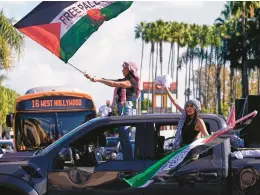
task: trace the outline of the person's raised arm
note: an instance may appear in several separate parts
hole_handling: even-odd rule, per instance
[[[132,85],[130,81],[128,80],[124,81],[108,80],[103,78],[93,77],[88,74],[85,74],[85,77],[89,79],[93,82],[99,82],[111,87],[129,88],[133,86]]]
[[[165,88],[169,97],[171,101],[176,107],[180,112],[183,112],[183,108],[182,107],[176,98],[174,98],[172,94],[168,88],[167,87]]]

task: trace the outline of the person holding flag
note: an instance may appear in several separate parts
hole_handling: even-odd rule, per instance
[[[93,82],[97,82],[102,83],[110,87],[115,87],[114,92],[113,101],[111,107],[113,111],[115,106],[117,106],[118,111],[119,115],[133,115],[133,105],[132,100],[135,94],[137,101],[140,97],[140,78],[138,74],[138,68],[135,62],[124,62],[122,65],[122,72],[125,78],[114,80],[96,77],[89,74],[85,74],[85,77],[89,79]],[[124,160],[128,160],[132,159],[132,149],[129,138],[129,134],[130,128],[125,127],[119,129],[119,139],[122,145]]]

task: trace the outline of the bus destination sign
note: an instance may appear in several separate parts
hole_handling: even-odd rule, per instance
[[[82,99],[73,99],[57,100],[41,100],[35,99],[37,100],[31,100],[31,107],[34,108],[38,108],[55,107],[81,107],[83,104]]]
[[[51,110],[70,109],[93,109],[94,107],[92,100],[88,99],[71,97],[72,98],[64,97],[59,98],[55,97],[46,97],[44,98],[32,99],[19,102],[17,106],[17,110],[28,110]]]

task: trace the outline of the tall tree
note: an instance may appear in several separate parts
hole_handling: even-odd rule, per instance
[[[1,11],[0,12],[0,69],[7,69],[11,68],[13,61],[14,56],[13,55],[14,53],[18,55],[18,57],[20,57],[23,46],[23,36],[11,25],[16,21],[13,19],[8,19],[4,14],[3,10]]]
[[[135,38],[138,39],[140,38],[142,42],[141,56],[140,69],[140,80],[142,79],[142,75],[143,61],[144,48],[145,40],[145,32],[146,22],[141,22],[140,24],[136,25],[135,30]],[[138,103],[138,114],[141,114],[141,100],[139,100]]]

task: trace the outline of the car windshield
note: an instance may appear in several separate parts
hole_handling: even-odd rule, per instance
[[[15,140],[18,151],[23,150],[36,150],[40,148],[46,147],[73,129],[89,120],[89,117],[93,115],[93,111],[78,111],[77,112],[73,112],[39,113],[21,113],[17,114],[15,121],[16,126],[15,133]]]
[[[38,152],[37,153],[37,154],[44,155],[48,153],[50,151],[56,147],[61,143],[59,142],[69,142],[74,135],[78,133],[78,130],[79,132],[82,128],[82,125],[79,126],[71,131],[65,135],[60,139],[57,140],[47,147],[42,150]],[[91,125],[95,122],[101,119],[99,118],[96,118],[92,119],[85,123],[84,126],[86,128]]]

